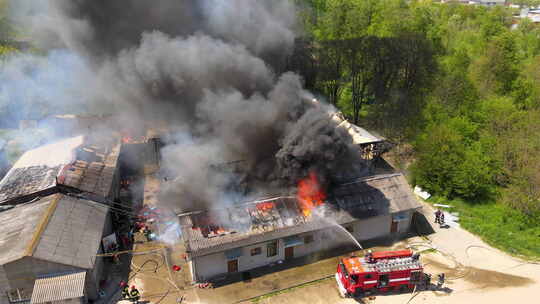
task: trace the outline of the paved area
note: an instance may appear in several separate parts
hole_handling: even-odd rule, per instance
[[[267,303],[439,303],[506,303],[510,301],[520,301],[524,303],[532,303],[527,299],[533,299],[540,288],[540,265],[527,263],[507,255],[490,247],[475,236],[457,227],[443,229],[433,225],[435,233],[422,237],[415,237],[393,243],[389,246],[374,247],[367,243],[362,245],[375,251],[410,247],[418,251],[432,249],[421,254],[426,272],[434,275],[443,272],[447,275],[447,284],[443,290],[399,294],[379,295],[373,300],[365,299],[341,299],[333,278],[340,256],[325,258],[313,257],[314,261],[298,260],[284,264],[277,264],[252,272],[252,279],[228,284],[211,289],[201,289],[194,286],[190,280],[189,268],[184,258],[185,249],[181,243],[172,245],[162,242],[145,242],[142,233],[137,236],[138,243],[134,247],[135,252],[130,263],[129,285],[135,285],[141,290],[143,303],[163,304],[176,303],[202,303],[207,304],[248,303],[252,302]],[[156,179],[150,178],[151,182],[145,190],[144,197],[146,204],[153,205],[153,197],[159,185]],[[433,224],[433,211],[427,203],[424,208],[426,218]],[[173,271],[172,265],[181,266],[181,271]],[[364,252],[356,251],[360,255]]]
[[[522,261],[490,247],[477,237],[459,228],[441,229],[434,226],[436,233],[426,238],[417,237],[407,240],[408,244],[420,250],[428,248],[436,248],[437,252],[426,253],[422,255],[422,259],[425,264],[425,268],[428,273],[437,274],[443,272],[447,274],[447,284],[443,291],[425,291],[412,293],[385,295],[376,296],[375,300],[363,299],[340,299],[334,280],[330,279],[318,283],[259,300],[259,303],[283,304],[288,303],[308,303],[312,304],[323,303],[378,303],[382,304],[413,303],[489,303],[494,304],[501,303],[536,303],[537,295],[540,288],[540,265]],[[424,208],[429,219],[433,221],[430,208],[427,204]]]

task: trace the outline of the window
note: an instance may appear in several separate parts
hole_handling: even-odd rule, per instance
[[[344,226],[344,227],[349,233],[353,233],[354,231],[353,225],[346,225],[348,226]]]
[[[274,241],[267,244],[267,257],[272,257],[277,255],[277,245],[278,245],[277,241]]]
[[[365,277],[365,279],[371,279],[372,277],[372,275],[370,274],[366,274]]]
[[[304,238],[304,243],[307,244],[312,243],[314,240],[314,236],[312,235],[306,235]]]
[[[251,249],[251,256],[253,256],[261,254],[262,250],[261,251],[261,247],[258,247]]]

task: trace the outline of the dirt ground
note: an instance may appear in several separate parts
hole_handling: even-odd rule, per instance
[[[411,293],[387,295],[378,295],[374,300],[364,299],[340,299],[335,282],[332,278],[320,283],[296,289],[290,292],[279,294],[259,301],[259,303],[283,304],[288,303],[378,303],[382,304],[413,303],[488,303],[492,304],[505,303],[538,303],[538,293],[540,289],[540,265],[519,260],[487,245],[477,237],[464,230],[457,228],[441,229],[434,227],[436,232],[427,239],[417,237],[407,240],[409,244],[420,250],[434,247],[438,251],[423,254],[422,259],[425,264],[426,272],[433,274],[444,272],[447,277],[447,283],[442,291],[426,291]],[[425,205],[424,210],[429,219],[433,219],[430,206]]]
[[[144,303],[162,304],[175,303],[203,304],[250,303],[315,303],[437,303],[487,303],[494,304],[515,301],[522,303],[536,303],[535,299],[540,288],[540,265],[528,263],[510,256],[488,246],[477,237],[459,228],[441,229],[433,225],[435,232],[426,237],[414,237],[397,243],[390,247],[376,247],[372,250],[384,250],[410,247],[418,251],[433,249],[421,254],[426,273],[432,273],[435,282],[437,274],[444,272],[448,281],[441,290],[387,295],[377,295],[375,299],[343,299],[339,296],[333,276],[340,257],[328,258],[302,266],[290,267],[284,270],[253,277],[250,281],[235,283],[212,289],[200,289],[193,286],[189,280],[189,270],[185,262],[180,258],[184,248],[175,248],[157,253],[151,253],[134,256],[130,284],[136,284],[141,290]],[[138,251],[151,249],[159,244],[152,242],[136,246]],[[433,222],[433,210],[425,203],[424,210],[427,219]],[[171,265],[180,265],[183,269],[179,272],[171,272]],[[137,272],[145,261],[150,259],[157,261],[147,263],[141,271]],[[317,282],[307,283],[319,279]]]

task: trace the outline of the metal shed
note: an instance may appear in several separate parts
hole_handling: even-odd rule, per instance
[[[86,272],[78,272],[76,273],[44,277],[36,280],[33,291],[31,300],[31,304],[46,303],[85,303],[85,291],[84,293]]]

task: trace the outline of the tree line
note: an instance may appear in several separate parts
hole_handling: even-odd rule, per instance
[[[300,14],[305,31],[289,60],[287,68],[296,71],[302,75],[308,88],[325,97],[355,123],[377,130],[401,145],[412,144],[414,162],[411,168],[413,182],[434,194],[450,198],[460,198],[472,203],[495,201],[520,210],[527,221],[539,222],[540,214],[540,28],[526,19],[518,21],[511,15],[516,12],[508,8],[436,3],[429,1],[381,0],[297,0],[302,8]]]

